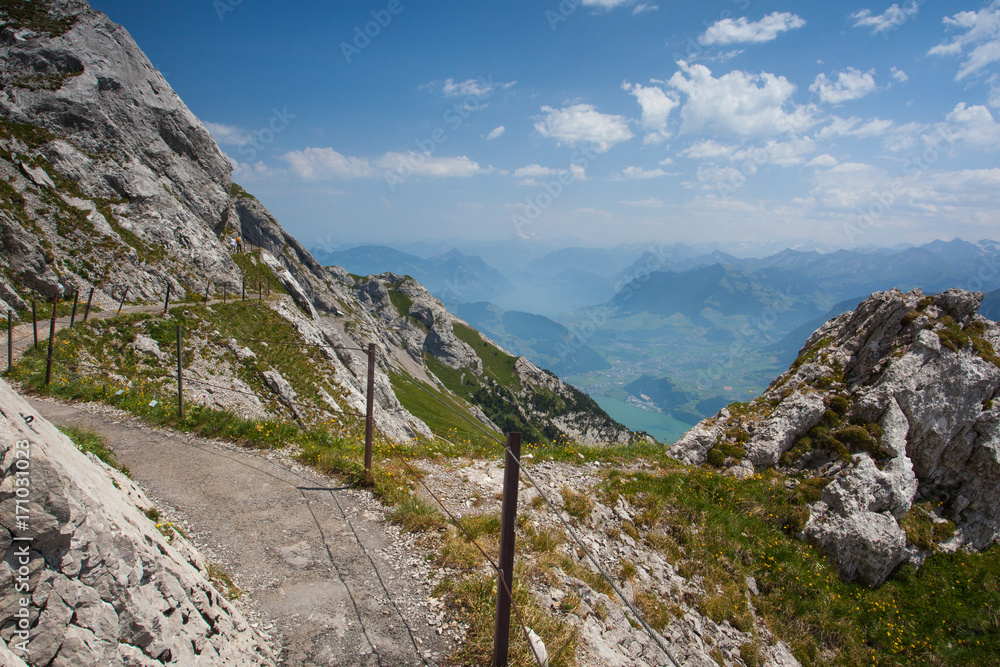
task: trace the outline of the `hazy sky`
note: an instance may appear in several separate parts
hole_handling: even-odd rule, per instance
[[[591,246],[626,241],[688,241],[811,240],[841,247],[960,238],[1000,237],[1000,2],[938,0],[824,2],[739,0],[694,3],[659,0],[435,0],[265,2],[261,0],[92,0],[93,5],[124,25],[237,165],[234,179],[252,192],[308,247],[325,241],[338,243],[534,239],[541,243],[572,238]]]

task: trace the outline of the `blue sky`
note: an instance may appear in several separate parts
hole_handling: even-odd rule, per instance
[[[515,2],[396,0],[276,3],[259,0],[174,0],[167,2],[92,0],[92,5],[125,26],[237,166],[233,178],[253,193],[306,245],[527,240],[547,244],[605,246],[634,241],[735,242],[782,241],[840,247],[1000,237],[1000,1],[870,0],[834,3],[727,0],[698,3],[651,0],[547,0]]]

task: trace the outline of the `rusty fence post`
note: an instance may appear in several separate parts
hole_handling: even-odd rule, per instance
[[[372,463],[372,451],[374,419],[374,391],[375,369],[375,343],[370,343],[368,347],[368,378],[366,404],[365,456],[365,470],[370,472]]]
[[[79,300],[79,291],[77,290],[74,296],[74,302],[69,327],[73,328],[75,321]]]
[[[120,315],[125,301],[127,297],[130,288],[131,287],[127,286],[123,295],[121,299],[118,309],[117,314]]]
[[[180,421],[183,421],[185,417],[184,409],[183,388],[182,359],[182,325],[178,324],[176,328],[177,365],[178,402],[178,412]]]
[[[506,667],[508,663],[510,632],[511,595],[513,590],[513,570],[515,547],[515,536],[521,448],[521,433],[507,433],[507,446],[505,452],[505,464],[498,575],[493,667]]]
[[[168,282],[167,286],[165,299],[164,304],[163,314],[165,315],[167,314],[170,300],[172,284]]]
[[[84,324],[88,321],[91,308],[94,291],[93,286],[90,290],[84,316]]]
[[[38,338],[37,315],[36,302],[32,299],[32,322],[33,326],[34,348],[37,352],[38,346]]]
[[[56,316],[58,304],[58,297],[55,297],[53,301],[52,318],[51,316],[47,356],[45,382],[45,386],[50,385],[54,342],[56,322]]]

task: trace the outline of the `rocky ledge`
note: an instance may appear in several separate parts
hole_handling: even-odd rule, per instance
[[[776,465],[786,469],[814,494],[800,535],[820,547],[845,579],[877,587],[904,561],[920,562],[935,550],[986,549],[1000,537],[1000,358],[1000,325],[977,315],[984,294],[954,290],[930,297],[917,290],[906,294],[895,290],[874,294],[854,311],[831,320],[810,337],[794,365],[751,404],[734,404],[692,429],[669,450],[674,457],[691,464],[711,463],[739,476]]]
[[[76,448],[72,442],[41,417],[4,382],[0,381],[0,550],[0,658],[3,665],[104,666],[207,665],[275,665],[274,655],[261,636],[249,626],[242,613],[210,584],[205,560],[180,534],[169,530],[169,540],[143,512],[153,506],[129,478]]]

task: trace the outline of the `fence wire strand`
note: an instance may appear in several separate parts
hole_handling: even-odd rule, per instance
[[[653,630],[644,617],[604,569],[596,557],[576,533],[530,473],[519,463],[518,468],[556,517],[573,540],[585,553],[600,575],[628,608],[649,636],[653,639],[675,667],[680,666],[668,647],[664,645],[660,634]],[[445,512],[452,524],[458,528],[498,573],[498,581],[502,582],[506,591],[510,596],[514,610],[536,662],[542,667],[541,663],[520,612],[513,600],[512,590],[500,572],[499,567],[437,496],[424,482],[421,476],[403,456],[389,448],[392,452],[404,464],[418,482]],[[470,425],[487,439],[496,443],[513,457],[513,453],[505,443],[485,429],[484,425],[455,409],[420,383],[415,381],[414,386],[439,403],[447,410]],[[338,349],[351,351],[368,352],[365,348],[356,348],[331,344],[282,341],[267,339],[230,337],[222,340],[231,340],[262,343],[286,346]],[[211,383],[193,371],[184,371],[185,380],[191,383],[258,398],[257,394]],[[279,397],[279,402],[288,406],[318,411],[333,416],[347,415],[361,419],[367,418],[359,413],[336,412],[327,408],[284,400]],[[117,373],[118,369],[81,362],[75,365],[59,359],[61,365],[78,370],[87,366],[94,370]],[[165,377],[177,378],[173,372]],[[31,338],[31,334],[20,338]]]

